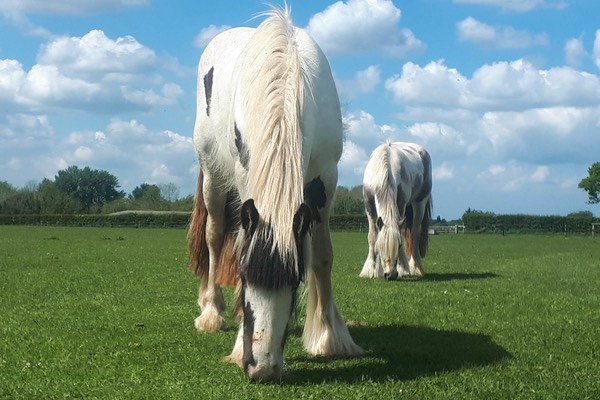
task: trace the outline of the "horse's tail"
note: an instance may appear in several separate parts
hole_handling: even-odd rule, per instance
[[[187,234],[188,242],[188,251],[190,259],[189,268],[203,281],[208,272],[209,264],[209,253],[205,235],[207,218],[207,209],[204,201],[203,192],[203,173],[200,169],[194,201],[193,209]]]
[[[412,205],[408,204],[405,211],[405,216],[404,227],[403,231],[405,242],[405,252],[408,257],[410,257],[412,253],[412,247],[413,241],[412,237],[413,215],[413,210]]]
[[[238,271],[238,266],[241,255],[237,240],[240,226],[241,226],[240,216],[240,201],[238,191],[228,191],[225,207],[225,235],[218,262],[216,277],[216,283],[221,286],[235,286],[238,282],[239,278]]]
[[[432,209],[433,207],[431,195],[426,203],[424,215],[421,225],[421,235],[419,243],[419,250],[421,257],[425,257],[427,253],[428,249],[429,237],[429,228],[431,220]]]
[[[190,258],[189,267],[204,283],[209,270],[209,253],[206,238],[207,210],[203,195],[203,174],[200,170],[194,202],[194,206],[188,230],[188,250]],[[239,197],[236,192],[229,192],[225,208],[225,223],[226,228],[224,240],[217,266],[216,283],[221,286],[234,286],[238,279],[237,267],[240,255],[237,244],[237,235],[240,224],[237,210],[239,210]]]

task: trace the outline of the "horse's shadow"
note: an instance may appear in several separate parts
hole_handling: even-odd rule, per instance
[[[428,376],[466,368],[472,368],[499,363],[512,357],[509,352],[497,344],[487,335],[453,331],[441,331],[423,327],[405,326],[380,326],[378,327],[357,327],[351,328],[352,337],[366,350],[365,356],[359,359],[339,360],[307,356],[288,359],[284,380],[288,384],[303,385],[309,383],[338,382],[355,383],[363,381],[411,380],[424,376]]]

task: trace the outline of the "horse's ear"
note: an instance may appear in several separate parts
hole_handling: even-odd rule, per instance
[[[309,206],[303,203],[299,207],[294,217],[293,226],[293,230],[296,240],[302,237],[309,231],[312,218],[312,213]]]
[[[382,229],[384,225],[383,221],[381,217],[378,217],[377,221],[376,222],[377,229],[380,230]]]
[[[256,208],[253,199],[249,199],[242,204],[241,211],[241,220],[243,229],[249,234],[254,233],[258,224],[259,216],[258,210]]]

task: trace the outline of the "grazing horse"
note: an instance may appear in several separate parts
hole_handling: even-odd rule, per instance
[[[201,279],[198,303],[202,312],[194,322],[198,331],[213,332],[226,328],[222,314],[225,306],[221,285],[237,284],[236,312],[241,319],[236,341],[228,360],[239,365],[251,380],[264,381],[279,379],[282,373],[284,350],[291,316],[295,309],[299,284],[305,279],[307,294],[307,313],[302,342],[309,353],[322,356],[349,357],[363,354],[362,349],[354,343],[334,301],[331,277],[333,254],[329,228],[329,210],[337,182],[337,164],[342,152],[343,135],[339,100],[328,62],[318,46],[306,31],[293,26],[288,7],[265,12],[266,19],[256,28],[234,28],[217,35],[206,48],[199,62],[197,110],[194,143],[201,168],[188,235],[191,259],[190,267]]]
[[[432,181],[430,156],[424,148],[416,144],[397,142],[388,142],[377,147],[373,152],[365,170],[363,182],[363,197],[369,224],[368,242],[369,246],[368,254],[360,275],[366,278],[384,277],[389,280],[398,279],[398,268],[400,276],[412,275],[421,277],[424,273],[422,259],[426,254],[428,247],[428,231],[431,218],[432,199],[431,195]]]

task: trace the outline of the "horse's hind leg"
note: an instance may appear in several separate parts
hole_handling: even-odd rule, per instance
[[[225,308],[225,303],[222,291],[219,285],[216,284],[216,275],[219,257],[223,243],[225,228],[225,222],[224,209],[226,198],[225,194],[213,189],[209,178],[205,174],[203,191],[207,210],[206,235],[206,241],[209,253],[209,270],[205,280],[202,282],[198,302],[201,309],[201,315],[195,319],[195,325],[197,330],[205,332],[215,332],[226,327],[226,323],[221,315]]]

